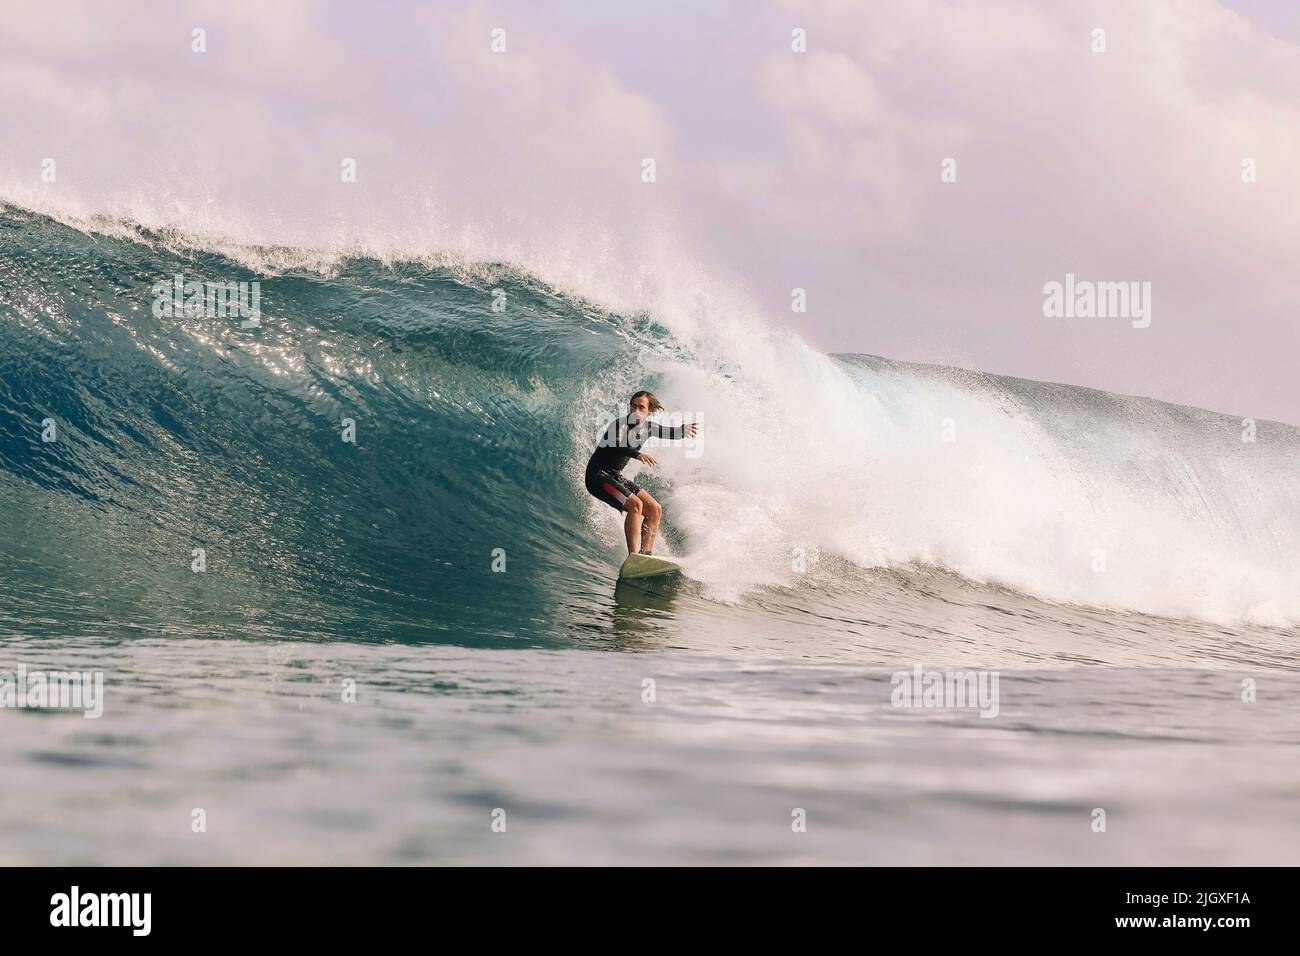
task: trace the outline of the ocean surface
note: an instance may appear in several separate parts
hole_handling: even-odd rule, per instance
[[[0,753],[9,781],[0,810],[0,864],[1300,864],[1300,432],[1295,427],[1086,389],[872,357],[821,354],[774,325],[613,309],[522,267],[447,257],[385,258],[217,243],[110,222],[62,223],[16,207],[0,205],[0,672],[103,671],[103,714],[0,707]],[[681,581],[618,588],[620,517],[584,493],[580,473],[599,433],[638,387],[655,389],[670,414],[701,423],[698,440],[650,448],[661,464],[636,476],[666,507],[661,548],[687,569]],[[260,283],[260,327],[226,316],[156,315],[153,286],[184,281]],[[996,676],[995,707],[898,698],[917,672]]]

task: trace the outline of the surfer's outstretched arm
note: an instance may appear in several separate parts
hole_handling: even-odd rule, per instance
[[[663,426],[656,422],[648,422],[649,433],[651,437],[673,440],[679,440],[694,436],[696,429],[696,425],[692,423],[675,426]]]

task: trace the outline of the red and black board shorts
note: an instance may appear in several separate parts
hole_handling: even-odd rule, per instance
[[[627,478],[606,469],[586,471],[585,484],[587,491],[595,497],[619,511],[623,511],[626,501],[640,492],[639,485]]]

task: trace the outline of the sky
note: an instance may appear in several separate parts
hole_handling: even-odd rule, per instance
[[[0,7],[0,197],[64,216],[103,214],[249,242],[361,249],[396,257],[442,253],[515,263],[615,307],[700,315],[722,302],[798,333],[824,351],[868,353],[1132,393],[1249,417],[1300,423],[1297,254],[1300,250],[1300,13],[1290,0],[1056,0],[868,0],[600,2],[179,2],[7,0]],[[1044,284],[1078,280],[1151,283],[1151,324],[1141,329],[1122,317],[1046,317]],[[343,160],[356,160],[356,182],[342,181]],[[804,290],[807,311],[793,311],[794,289]],[[50,158],[56,181],[41,179]]]

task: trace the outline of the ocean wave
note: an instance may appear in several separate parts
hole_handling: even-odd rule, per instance
[[[654,387],[671,410],[702,424],[697,447],[663,447],[657,473],[641,476],[666,505],[666,542],[711,602],[742,602],[761,589],[869,589],[871,568],[937,567],[1049,600],[1192,618],[1286,625],[1300,620],[1300,433],[1290,426],[1243,420],[1140,398],[865,356],[827,356],[740,306],[723,309],[685,282],[644,310],[615,309],[596,291],[520,263],[259,247],[112,222],[74,226],[10,207],[0,212],[0,500],[9,516],[0,544],[12,571],[3,586],[11,605],[30,617],[53,602],[69,620],[175,618],[281,630],[377,637],[462,629],[514,639],[606,587],[621,544],[617,516],[582,492],[580,472],[597,434],[636,387]],[[227,317],[155,316],[153,286],[179,274],[194,281],[260,282],[262,321],[252,330]],[[196,548],[219,574],[192,572]],[[43,422],[54,422],[58,440],[42,441]]]

